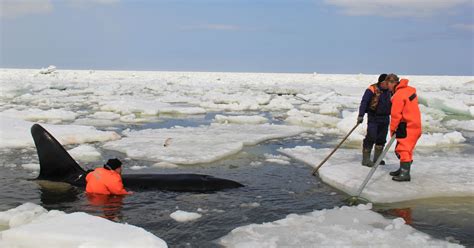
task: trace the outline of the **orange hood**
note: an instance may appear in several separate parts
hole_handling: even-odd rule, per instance
[[[404,88],[408,86],[408,84],[409,80],[407,79],[401,79],[399,83],[396,87],[396,90],[400,88]]]

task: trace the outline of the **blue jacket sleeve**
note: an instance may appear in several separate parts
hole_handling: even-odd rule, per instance
[[[359,109],[359,115],[357,116],[364,116],[367,111],[368,106],[374,94],[371,90],[367,89],[366,90],[362,98]]]

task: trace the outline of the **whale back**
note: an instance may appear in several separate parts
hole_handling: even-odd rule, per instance
[[[30,130],[36,146],[40,164],[40,173],[37,179],[68,183],[77,186],[83,187],[86,185],[85,178],[87,172],[83,170],[64,148],[54,137],[39,124],[34,124]],[[207,175],[193,174],[123,174],[122,176],[124,187],[141,191],[148,190],[157,190],[187,192],[207,192],[242,187],[243,185],[237,182],[231,180],[219,178]]]

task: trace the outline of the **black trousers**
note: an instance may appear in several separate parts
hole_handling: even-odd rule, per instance
[[[367,133],[365,138],[363,141],[363,147],[371,150],[374,144],[382,146],[386,145],[385,144],[389,126],[389,122],[383,121],[369,121],[367,127]]]

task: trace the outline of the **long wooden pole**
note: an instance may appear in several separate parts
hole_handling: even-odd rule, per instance
[[[313,168],[312,175],[315,176],[317,172],[320,168],[339,148],[351,134],[360,124],[361,123],[357,123],[350,131],[341,141],[331,152],[314,170]]]

